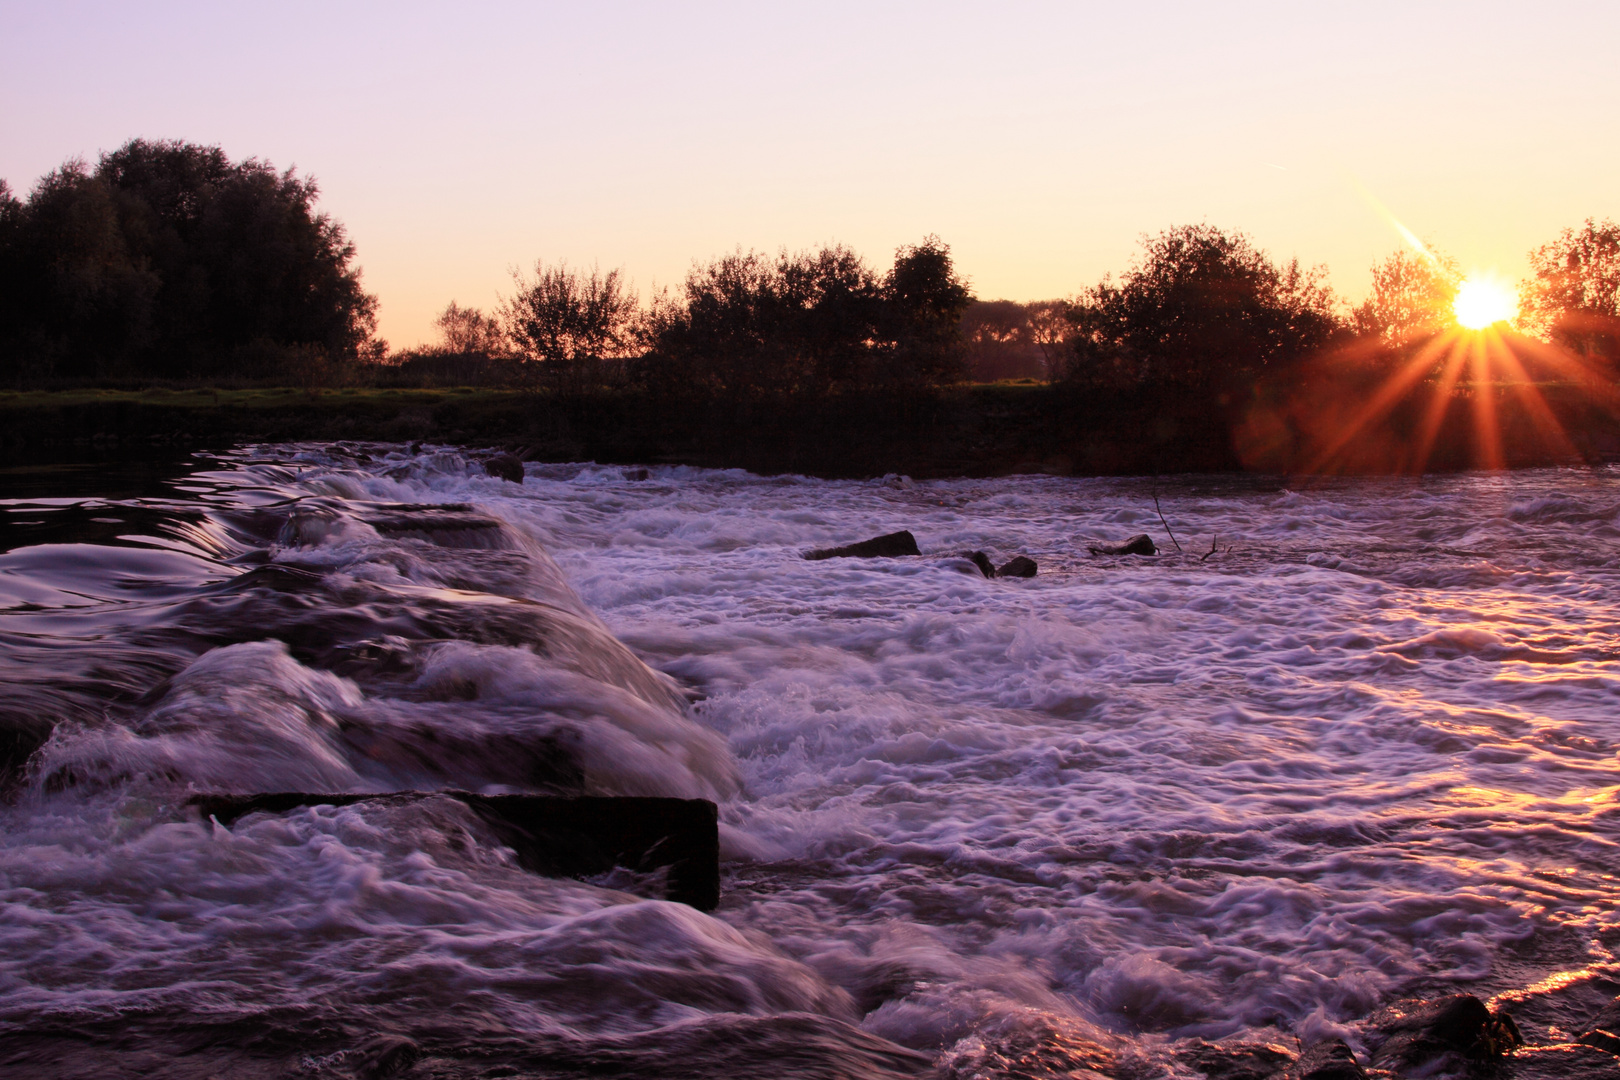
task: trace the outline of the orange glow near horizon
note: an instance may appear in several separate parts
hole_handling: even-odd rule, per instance
[[[1382,422],[1409,401],[1417,404],[1414,423],[1405,446],[1396,447],[1389,464],[1395,471],[1414,474],[1425,471],[1454,406],[1471,412],[1473,463],[1477,468],[1500,469],[1509,465],[1509,448],[1504,437],[1502,407],[1511,405],[1526,425],[1520,436],[1534,438],[1555,457],[1579,458],[1577,448],[1542,391],[1549,383],[1577,387],[1597,407],[1620,413],[1620,399],[1611,376],[1587,358],[1510,329],[1500,294],[1469,318],[1490,319],[1480,329],[1471,329],[1459,321],[1411,350],[1368,395],[1362,404],[1336,424],[1331,437],[1323,441],[1305,471],[1311,473],[1339,472],[1354,455],[1357,442],[1374,435]]]

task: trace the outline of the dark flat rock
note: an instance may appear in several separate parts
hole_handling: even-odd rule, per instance
[[[380,508],[376,511],[363,515],[362,519],[381,535],[424,534],[436,532],[498,530],[502,524],[499,520],[473,511],[468,506],[455,504],[442,506],[422,505],[406,505]]]
[[[1026,556],[1016,556],[1000,567],[996,572],[997,577],[1034,578],[1037,574],[1038,566],[1034,560]]]
[[[901,530],[852,544],[833,548],[812,550],[803,556],[810,560],[821,560],[835,558],[857,557],[861,558],[917,556],[921,554],[915,538],[909,530]]]
[[[523,461],[513,454],[500,454],[485,461],[484,466],[486,474],[519,484],[523,483],[524,477]]]
[[[1602,1008],[1584,1032],[1577,1037],[1576,1042],[1620,1055],[1620,996]]]
[[[211,816],[226,827],[251,812],[281,813],[300,807],[319,805],[343,806],[372,801],[408,802],[442,796],[458,799],[475,811],[529,870],[548,876],[581,878],[603,873],[617,867],[642,872],[668,867],[666,899],[710,911],[719,903],[717,807],[709,800],[648,797],[576,797],[525,795],[489,795],[460,791],[373,794],[281,792],[250,795],[200,794],[190,800],[205,820]]]
[[[1276,1080],[1367,1080],[1368,1074],[1356,1060],[1350,1047],[1340,1039],[1328,1039],[1317,1042],[1305,1050],[1294,1063],[1275,1075]]]
[[[1296,1055],[1288,1048],[1268,1043],[1208,1043],[1200,1042],[1176,1052],[1177,1059],[1199,1072],[1208,1080],[1271,1080],[1296,1061]]]
[[[1092,555],[1139,555],[1152,556],[1158,553],[1152,538],[1145,534],[1138,534],[1117,545],[1109,545],[1089,546],[1088,549]]]

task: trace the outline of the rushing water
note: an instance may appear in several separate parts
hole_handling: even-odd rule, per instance
[[[36,475],[5,504],[0,563],[0,747],[42,741],[0,811],[0,1065],[5,1075],[326,1076],[1201,1076],[1188,1052],[1202,1041],[1300,1043],[1334,1033],[1361,1047],[1367,1014],[1398,997],[1465,989],[1511,1008],[1532,1044],[1565,1042],[1617,988],[1616,840],[1620,838],[1619,475],[1609,470],[1322,482],[1195,478],[1156,485],[1184,555],[1094,558],[1085,547],[1147,530],[1168,548],[1150,482],[1023,477],[989,480],[836,482],[684,469],[530,465],[523,486],[485,476],[476,457],[446,449],[274,447],[200,460],[162,480],[124,472]],[[217,825],[184,806],[192,791],[389,791],[451,789],[705,796],[721,804],[723,900],[714,915],[636,894],[633,882],[552,880],[528,874],[458,801],[311,808]],[[806,562],[800,552],[903,528],[918,535],[924,558]],[[1035,580],[984,580],[959,551],[1038,559]]]

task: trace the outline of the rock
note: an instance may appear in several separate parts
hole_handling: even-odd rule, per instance
[[[963,552],[960,557],[967,559],[973,563],[987,579],[997,577],[997,571],[984,551]]]
[[[354,1053],[362,1062],[356,1072],[366,1080],[381,1080],[398,1075],[413,1066],[421,1055],[420,1047],[410,1039],[397,1036],[380,1036],[359,1047]]]
[[[1616,997],[1597,1014],[1589,1028],[1577,1037],[1576,1042],[1601,1049],[1615,1054],[1620,1054],[1620,997]]]
[[[1017,556],[1007,562],[996,571],[996,576],[1003,577],[1032,578],[1037,575],[1037,563],[1032,559],[1026,556]]]
[[[719,903],[717,808],[709,800],[648,797],[573,797],[526,795],[489,795],[460,791],[375,794],[332,794],[289,792],[252,795],[200,794],[189,799],[205,821],[211,817],[226,826],[252,812],[281,813],[300,807],[316,805],[344,806],[367,801],[409,802],[447,796],[463,801],[483,819],[502,843],[512,848],[525,868],[550,877],[590,877],[621,867],[640,873],[668,867],[666,899],[709,911]]]
[[[1295,1054],[1282,1046],[1266,1043],[1245,1043],[1229,1044],[1199,1042],[1176,1053],[1176,1058],[1209,1080],[1270,1080],[1295,1061]]]
[[[1122,544],[1110,546],[1091,546],[1087,549],[1094,555],[1141,555],[1152,556],[1157,554],[1157,550],[1152,539],[1147,534],[1138,534],[1129,538]]]
[[[812,550],[803,556],[810,560],[821,560],[833,558],[854,557],[864,558],[917,556],[921,554],[914,536],[906,529],[856,543],[834,548]]]
[[[1353,1052],[1346,1043],[1338,1039],[1327,1039],[1318,1042],[1307,1048],[1293,1064],[1275,1076],[1275,1080],[1367,1080],[1367,1073],[1355,1059]]]
[[[1418,1000],[1399,1002],[1372,1017],[1372,1025],[1381,1039],[1371,1058],[1374,1067],[1401,1073],[1447,1055],[1478,1061],[1498,1057],[1524,1043],[1515,1023],[1505,1012],[1491,1013],[1481,1000],[1471,994],[1457,994],[1428,1001]]]
[[[500,454],[485,461],[484,466],[486,474],[515,483],[522,484],[524,479],[523,462],[513,454]]]
[[[633,482],[645,481],[649,479],[649,470],[644,468],[633,468],[623,470],[623,476],[625,480]]]

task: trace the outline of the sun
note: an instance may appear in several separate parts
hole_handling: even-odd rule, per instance
[[[1459,325],[1470,330],[1481,330],[1494,324],[1512,319],[1517,313],[1517,298],[1512,289],[1489,277],[1469,276],[1459,286],[1453,304],[1454,313]]]

